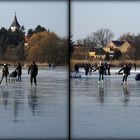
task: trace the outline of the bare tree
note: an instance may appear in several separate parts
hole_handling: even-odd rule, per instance
[[[106,28],[107,29],[103,29],[97,30],[97,31],[93,33],[93,37],[94,41],[97,46],[96,47],[102,48],[106,46],[111,40],[113,38],[113,34],[112,31]]]
[[[110,42],[113,36],[113,33],[108,29],[99,29],[101,30],[96,30],[98,31],[94,32],[86,37],[86,38],[78,40],[77,41],[78,44],[80,44],[84,45],[85,51],[85,59],[87,59],[88,53],[90,51],[95,51],[95,48],[101,48],[105,47],[108,43],[109,42]]]
[[[120,36],[118,40],[122,41],[133,42],[133,41],[135,37],[135,35],[131,33],[127,32],[129,33],[126,33],[121,36]]]
[[[94,35],[90,35],[86,37],[83,41],[85,45],[86,46],[90,49],[88,50],[94,50],[95,47],[96,49],[97,44],[96,39],[95,41]]]
[[[140,54],[139,56],[140,52],[140,34],[136,36],[135,37],[132,42],[132,46],[131,49],[133,47],[132,51],[133,49],[133,56],[135,60],[136,60],[140,59]]]
[[[92,33],[92,34],[87,36],[86,38],[82,40],[78,40],[78,42],[82,43],[84,46],[88,47],[89,50],[94,50],[94,48],[101,48],[105,47],[108,43],[109,42],[110,42],[113,36],[113,35],[112,31],[106,28],[107,29],[103,29],[97,30],[98,31]]]
[[[120,37],[121,40],[130,42],[131,44],[131,46],[130,46],[125,54],[127,56],[128,56],[129,59],[133,59],[136,60],[140,59],[140,54],[139,56],[140,52],[140,34],[136,35],[133,34],[133,35],[129,33],[125,34]]]

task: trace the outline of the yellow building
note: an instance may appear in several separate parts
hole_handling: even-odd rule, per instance
[[[95,51],[89,52],[88,51],[88,56],[91,58],[99,58],[104,59],[105,57],[105,51],[101,48],[96,48]]]
[[[114,57],[113,56],[115,50],[120,50],[122,54],[126,53],[131,46],[132,46],[130,42],[126,41],[125,42],[123,41],[111,41],[111,42],[107,44],[107,46],[103,48],[106,53],[107,51],[110,55],[110,57]]]

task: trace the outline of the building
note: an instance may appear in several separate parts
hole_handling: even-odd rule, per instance
[[[24,39],[23,41],[23,35],[24,37],[23,33],[22,35],[20,31],[21,27],[17,19],[16,14],[17,13],[15,13],[13,21],[10,27],[9,26],[10,40],[10,48],[14,48],[19,45],[23,43]]]
[[[124,42],[120,48],[121,53],[126,53],[131,46],[132,48],[132,43],[127,41],[125,42]]]
[[[111,59],[114,55],[115,50],[119,51],[123,54],[124,54],[128,51],[128,47],[129,49],[132,45],[131,42],[126,41],[122,41],[114,40],[116,41],[111,41],[111,42],[107,44],[107,46],[103,48],[105,52],[108,52]]]
[[[105,57],[105,51],[101,48],[95,48],[94,51],[91,52],[91,50],[88,54],[88,55],[90,58],[91,60],[91,58],[94,59],[104,59]]]
[[[107,52],[114,51],[116,49],[120,49],[120,47],[126,42],[122,41],[118,41],[116,40],[114,41],[110,41],[112,42],[108,43],[106,47],[104,47],[104,50]]]
[[[84,45],[85,44],[74,44],[74,49],[73,58],[78,59],[88,59],[86,58],[93,59],[104,59],[105,57],[105,52],[103,48],[93,48],[95,49],[91,51],[89,47]]]
[[[10,27],[11,32],[19,31],[20,29],[20,25],[17,19],[16,14],[16,12],[14,18],[14,19]]]

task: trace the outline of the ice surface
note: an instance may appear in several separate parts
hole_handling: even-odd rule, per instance
[[[122,79],[122,75],[117,75],[114,73],[118,72],[119,68],[111,69],[111,76],[105,76],[104,83],[102,84],[98,84],[98,72],[93,73],[91,76],[85,76],[83,69],[80,69],[80,73],[83,77],[78,79],[71,78],[71,113],[72,111],[71,118],[72,121],[71,126],[72,138],[86,139],[89,138],[93,139],[94,138],[132,138],[140,138],[140,132],[139,134],[140,126],[140,82],[135,80],[135,75],[140,72],[139,68],[137,71],[132,70],[127,82],[126,86],[121,86]]]
[[[67,111],[68,107],[68,91],[67,87],[68,87],[67,83],[68,79],[67,68],[56,67],[56,69],[40,68],[38,73],[37,80],[38,86],[30,85],[30,75],[27,74],[27,68],[23,69],[22,82],[10,82],[6,87],[5,78],[0,86],[0,138],[57,138],[68,138],[68,115]],[[14,68],[10,68],[10,72],[15,69]],[[1,77],[1,72],[0,75]]]

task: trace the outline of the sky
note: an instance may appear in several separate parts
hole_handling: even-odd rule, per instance
[[[87,1],[89,2],[83,1],[73,1],[71,5],[71,31],[73,36],[73,40],[75,41],[79,39],[82,39],[89,35],[93,32],[95,32],[100,29],[103,28],[103,29],[107,28],[111,30],[113,32],[114,36],[114,40],[118,39],[122,34],[126,33],[130,32],[128,33],[140,34],[140,2],[136,1],[129,1],[123,2],[117,1],[119,2],[107,1],[98,2],[96,1]]]
[[[68,34],[68,3],[64,1],[53,1],[55,2],[47,1],[43,1],[39,2],[35,1],[25,2],[24,1],[20,2],[16,1],[9,2],[0,1],[0,28],[3,27],[7,28],[8,30],[13,21],[15,13],[16,11],[16,14],[19,24],[24,26],[26,32],[30,29],[32,28],[33,29],[38,25],[40,25],[44,27],[49,30],[54,32],[61,37],[66,37]]]

